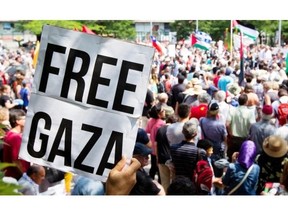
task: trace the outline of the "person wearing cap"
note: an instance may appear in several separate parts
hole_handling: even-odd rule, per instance
[[[281,173],[283,172],[283,167],[285,162],[288,161],[288,156],[287,141],[286,141],[281,137],[277,135],[271,135],[265,139],[262,146],[263,150],[262,153],[258,154],[255,160],[256,164],[260,165],[260,171],[258,185],[256,194],[260,194],[265,188],[265,184],[269,182],[280,182]]]
[[[192,181],[194,170],[196,166],[197,161],[202,158],[206,158],[206,154],[205,150],[198,148],[195,143],[195,138],[197,137],[198,129],[198,123],[194,122],[196,121],[192,119],[186,122],[185,122],[182,128],[182,132],[185,138],[185,139],[180,142],[181,143],[174,144],[170,146],[171,155],[172,159],[172,163],[174,164],[175,170],[175,176],[183,175],[191,179]]]
[[[227,135],[228,135],[225,124],[221,121],[220,121],[218,117],[219,111],[219,107],[218,103],[214,101],[210,103],[208,107],[207,116],[205,117],[200,118],[199,122],[201,130],[202,138],[210,140],[213,144],[213,153],[211,156],[212,163],[214,171],[216,177],[218,177],[222,176],[223,172],[223,170],[218,168],[214,166],[214,162],[222,158],[225,158],[227,149]]]
[[[149,155],[151,155],[152,151],[152,150],[142,143],[136,142],[133,152],[133,158],[135,158],[140,162],[141,166],[137,171],[136,176],[136,183],[130,192],[129,195],[165,195],[165,192],[163,186],[159,183],[151,178],[146,172],[144,168],[146,166],[149,164]]]
[[[257,153],[261,153],[262,151],[262,145],[265,138],[270,136],[271,135],[275,134],[276,130],[276,126],[275,125],[271,123],[271,119],[274,117],[273,108],[271,105],[264,105],[262,109],[261,120],[252,124],[249,130],[249,139],[253,141],[256,145],[257,151]]]

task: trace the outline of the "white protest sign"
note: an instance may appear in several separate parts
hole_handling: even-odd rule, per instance
[[[97,36],[56,27],[44,26],[42,33],[40,49],[26,121],[19,156],[25,160],[65,171],[69,171],[100,180],[105,182],[110,171],[124,154],[131,159],[138,128],[137,120],[141,116],[146,95],[148,81],[154,54],[154,48]]]

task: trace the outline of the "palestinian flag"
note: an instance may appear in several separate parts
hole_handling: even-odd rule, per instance
[[[191,45],[196,48],[198,48],[204,50],[209,50],[211,47],[211,43],[212,39],[209,34],[208,34],[204,32],[196,31],[198,32],[196,32],[192,34],[191,35]]]
[[[247,27],[243,25],[241,25],[235,20],[233,20],[232,25],[232,27],[238,29],[241,33],[242,31],[243,35],[247,36],[254,40],[254,41],[258,38],[259,34],[259,32],[258,31]]]

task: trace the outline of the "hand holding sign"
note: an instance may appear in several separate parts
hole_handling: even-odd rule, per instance
[[[109,195],[128,195],[136,183],[136,173],[138,169],[139,169],[141,165],[139,161],[137,159],[133,158],[131,160],[131,164],[127,167],[125,167],[126,162],[126,158],[122,156],[122,158],[111,171],[109,174],[106,184],[106,194]]]

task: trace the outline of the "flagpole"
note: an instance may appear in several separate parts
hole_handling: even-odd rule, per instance
[[[281,47],[281,30],[282,24],[282,20],[279,20],[278,32],[279,36],[278,41],[278,46]]]
[[[198,30],[198,20],[196,20],[196,33]]]
[[[243,33],[241,28],[240,30],[240,71],[239,78],[238,82],[241,87],[241,85],[244,79],[244,57],[243,42]]]
[[[233,57],[232,54],[233,56],[232,50],[233,52],[233,27],[232,20],[230,20],[230,56]]]
[[[153,36],[153,28],[152,21],[150,21],[150,36]]]

